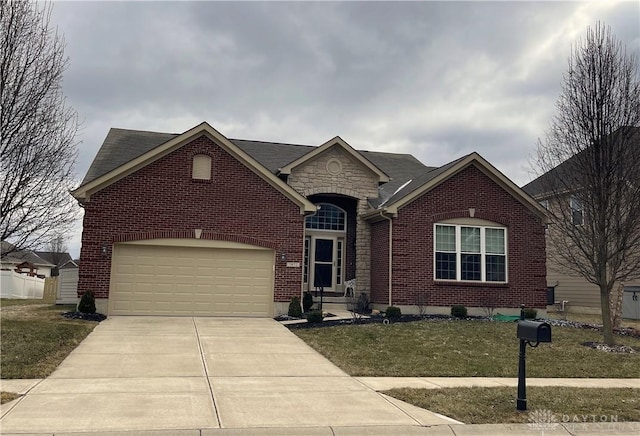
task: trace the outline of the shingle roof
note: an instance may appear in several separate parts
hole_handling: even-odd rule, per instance
[[[51,267],[55,265],[42,258],[35,253],[29,250],[16,250],[14,245],[6,241],[1,241],[0,246],[2,254],[1,258],[2,262],[8,263],[19,264],[23,262],[27,262],[37,266],[44,266]]]
[[[521,189],[534,198],[542,198],[550,192],[555,180],[566,178],[570,178],[571,174],[574,170],[574,158],[580,153],[564,161],[554,168],[525,185]],[[613,135],[620,134],[629,134],[630,144],[636,147],[640,147],[640,128],[636,127],[625,127],[615,132]]]
[[[316,148],[313,146],[278,143],[236,139],[229,140],[252,157],[274,174],[276,173],[278,169],[299,158]]]
[[[394,202],[409,194],[456,163],[457,160],[441,167],[427,167],[410,154],[391,153],[357,150],[361,155],[391,177],[391,181],[379,186],[379,198],[370,200],[371,206],[375,208]],[[112,128],[89,169],[81,185],[86,184],[179,135],[173,134]],[[234,144],[274,174],[281,168],[310,152],[316,148],[315,146],[235,139],[228,139]]]
[[[377,202],[371,201],[372,205],[377,208],[382,206],[385,204],[392,204],[408,195],[439,175],[446,171],[460,161],[467,157],[466,155],[440,167],[427,167],[427,172],[416,173],[412,178],[405,179],[405,182],[399,185],[397,191],[392,192],[388,195],[380,195],[380,198],[375,201]]]
[[[46,251],[36,251],[35,254],[46,261],[56,266],[60,266],[72,260],[70,254],[66,252],[62,253]]]
[[[111,128],[82,182],[81,185],[86,184],[99,177],[113,170],[139,156],[171,139],[175,138],[179,134],[174,134]]]

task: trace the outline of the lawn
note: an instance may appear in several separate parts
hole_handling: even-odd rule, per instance
[[[516,337],[516,324],[473,320],[442,321],[424,320],[408,323],[351,325],[291,330],[298,336],[350,375],[355,376],[442,376],[517,377],[519,341]],[[638,352],[631,354],[617,354],[600,351],[581,345],[586,342],[598,342],[603,340],[599,331],[562,327],[552,327],[552,343],[542,344],[534,349],[527,346],[527,377],[562,377],[623,378],[640,377],[640,339],[620,336],[615,337],[618,343],[634,347]]]
[[[445,415],[467,424],[542,422],[535,420],[535,414],[544,411],[549,411],[555,416],[545,422],[592,422],[594,418],[598,423],[602,420],[615,425],[611,422],[640,421],[640,389],[604,389],[553,387],[527,387],[527,412],[516,412],[516,388],[491,388],[469,387],[471,388],[423,389],[395,389],[385,392],[386,394],[431,411]]]
[[[30,378],[44,378],[51,374],[62,361],[96,326],[97,322],[64,319],[60,314],[66,311],[74,310],[74,306],[43,305],[40,300],[2,300],[0,314],[2,318],[0,325],[0,333],[2,340],[0,346],[1,363],[0,372],[1,379]]]

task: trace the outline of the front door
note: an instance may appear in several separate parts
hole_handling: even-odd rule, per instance
[[[323,238],[317,237],[312,239],[314,247],[313,250],[313,286],[317,288],[321,287],[327,290],[334,289],[334,261],[335,239]]]

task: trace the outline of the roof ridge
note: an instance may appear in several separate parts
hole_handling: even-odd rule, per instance
[[[117,127],[110,127],[110,130],[115,130],[131,132],[148,133],[154,134],[169,135],[179,135],[182,133],[163,132],[147,130],[134,129]]]
[[[257,143],[269,144],[276,145],[283,145],[301,147],[311,147],[316,148],[319,146],[311,145],[299,144],[269,141],[259,140],[246,139],[234,138],[227,138],[231,141],[241,141]]]

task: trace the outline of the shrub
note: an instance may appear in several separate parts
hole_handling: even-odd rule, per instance
[[[309,311],[306,316],[307,318],[307,322],[312,323],[318,323],[322,322],[323,318],[323,312],[320,310],[312,310],[314,311]]]
[[[525,307],[524,312],[525,319],[536,319],[537,317],[537,310],[533,308],[526,308]]]
[[[311,293],[309,292],[305,292],[303,296],[303,302],[302,300],[303,310],[305,313],[309,311],[313,305],[313,297]]]
[[[364,293],[361,293],[357,300],[356,309],[357,312],[362,314],[363,313],[368,313],[369,311],[370,300],[368,294]]]
[[[453,305],[451,308],[451,316],[458,318],[466,318],[467,316],[467,309],[465,306],[461,305]]]
[[[392,319],[397,319],[401,318],[401,309],[398,307],[394,306],[390,306],[386,309],[385,313],[387,318]]]
[[[430,298],[430,294],[431,293],[428,292],[424,293],[417,294],[414,300],[416,306],[417,306],[420,317],[424,317],[426,314]]]
[[[77,312],[92,314],[96,312],[95,299],[93,291],[87,291],[82,296],[77,308]]]
[[[299,297],[295,296],[291,298],[291,301],[288,310],[288,316],[298,318],[302,318],[302,310]]]

